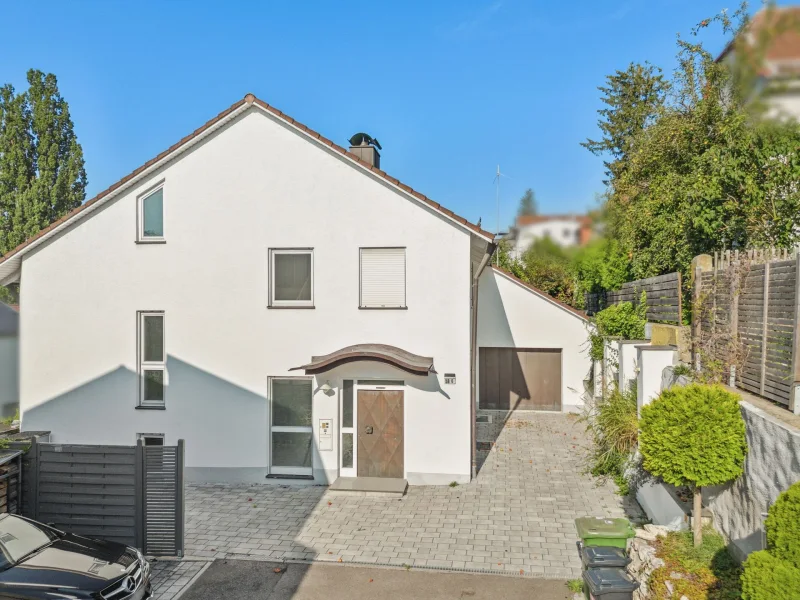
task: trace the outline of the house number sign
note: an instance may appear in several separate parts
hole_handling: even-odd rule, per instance
[[[319,426],[318,434],[319,450],[321,451],[331,451],[333,448],[332,421],[331,419],[319,419]]]

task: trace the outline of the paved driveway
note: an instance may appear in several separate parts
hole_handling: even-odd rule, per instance
[[[624,516],[622,502],[610,484],[602,485],[581,473],[581,448],[585,443],[584,428],[573,416],[545,413],[521,413],[503,424],[480,424],[478,439],[487,450],[481,453],[482,464],[478,477],[470,484],[453,487],[410,487],[403,499],[336,495],[319,486],[259,485],[192,485],[187,488],[186,556],[218,558],[234,557],[279,560],[294,559],[451,569],[557,578],[579,577],[580,571],[573,520],[580,515]]]

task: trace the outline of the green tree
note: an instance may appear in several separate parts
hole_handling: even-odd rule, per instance
[[[741,414],[738,396],[719,386],[692,384],[665,390],[650,404],[643,407],[641,412],[639,444],[645,470],[669,484],[677,486],[690,486],[694,493],[693,516],[694,545],[702,543],[702,487],[722,484],[741,476],[747,449],[744,421]]]
[[[0,87],[0,254],[6,253],[83,202],[87,183],[82,150],[75,134],[67,103],[60,94],[55,76],[32,69],[27,72],[28,89],[24,93],[16,94],[14,88],[8,84]]]
[[[528,188],[521,197],[518,212],[518,216],[535,215],[539,213],[534,191],[530,188]]]
[[[643,64],[631,63],[626,70],[616,72],[606,78],[607,84],[598,88],[603,94],[601,101],[607,106],[597,112],[601,116],[597,124],[604,135],[598,140],[589,139],[581,144],[595,155],[606,155],[610,157],[605,163],[609,179],[606,183],[612,183],[622,173],[636,136],[655,119],[659,110],[664,103],[668,84],[659,69],[648,63]]]

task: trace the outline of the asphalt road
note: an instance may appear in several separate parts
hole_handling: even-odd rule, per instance
[[[409,570],[314,564],[282,564],[257,561],[235,560],[216,560],[180,598],[182,600],[328,600],[460,599],[478,600],[489,599],[516,600],[564,600],[572,597],[563,580],[555,580]]]

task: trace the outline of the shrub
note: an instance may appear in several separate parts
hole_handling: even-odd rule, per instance
[[[646,297],[644,291],[639,303],[635,306],[630,302],[623,302],[609,307],[599,312],[595,316],[596,331],[590,335],[591,350],[590,355],[593,360],[603,360],[603,344],[606,337],[618,337],[625,340],[643,339],[645,333],[646,315]]]
[[[800,568],[800,482],[797,482],[787,490],[780,494],[774,505],[770,507],[765,524],[768,544],[771,552],[775,557],[790,562],[795,568]]]
[[[742,600],[771,600],[800,598],[800,570],[788,562],[780,559],[769,552],[762,550],[751,554],[744,563],[744,571],[741,579],[742,583]]]
[[[738,396],[718,386],[693,384],[663,391],[657,399],[642,409],[639,445],[645,470],[669,484],[677,486],[687,485],[692,487],[694,495],[694,513],[698,518],[693,519],[696,545],[700,543],[702,536],[700,513],[702,504],[701,487],[721,484],[741,476],[747,448],[745,425],[739,406]]]
[[[634,389],[623,392],[615,389],[607,398],[598,400],[587,414],[585,418],[588,423],[587,429],[592,432],[593,446],[590,471],[593,475],[612,477],[619,488],[619,494],[626,495],[631,491],[625,473],[637,444],[638,432],[638,419],[636,393]]]

